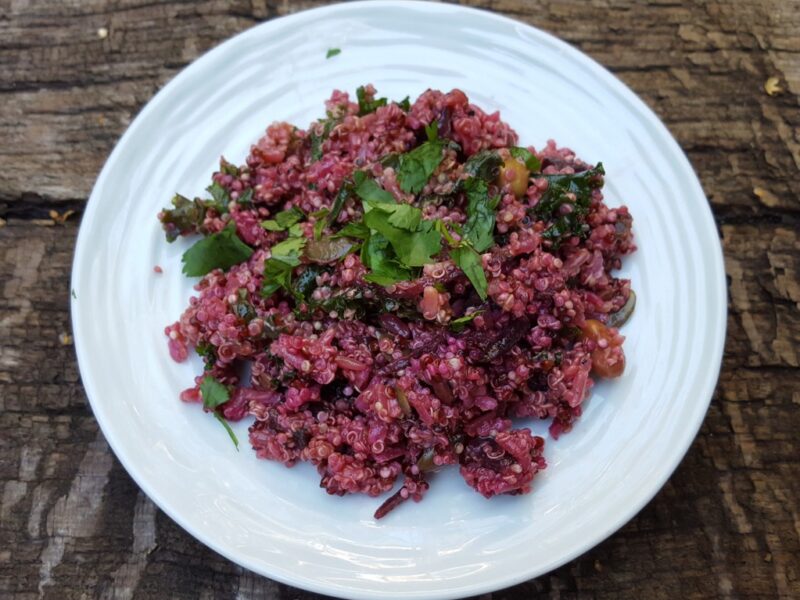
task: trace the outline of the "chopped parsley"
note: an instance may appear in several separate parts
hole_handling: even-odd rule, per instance
[[[541,162],[535,155],[525,148],[521,147],[513,147],[509,149],[511,156],[518,160],[522,161],[530,172],[538,172],[541,168]]]
[[[481,309],[482,310],[477,310],[467,315],[451,320],[449,324],[451,329],[456,333],[461,331],[465,328],[466,324],[472,321],[478,316],[485,311]]]
[[[293,225],[305,218],[305,214],[295,206],[290,209],[282,211],[276,214],[273,219],[262,221],[261,226],[266,230],[275,232],[280,231],[284,231]]]
[[[329,59],[340,54],[342,49],[338,48],[330,48],[329,50],[328,48],[326,55],[326,59]]]
[[[202,380],[200,386],[200,391],[203,401],[203,406],[209,410],[213,410],[230,400],[230,390],[210,375],[206,375]]]
[[[481,255],[474,249],[468,245],[463,244],[455,248],[451,248],[450,256],[453,261],[467,276],[481,299],[486,299],[487,295],[488,285],[487,280],[482,265]]]
[[[356,92],[359,108],[359,116],[363,116],[371,113],[377,110],[379,107],[386,106],[388,102],[387,98],[368,99],[367,96],[365,86],[361,86],[357,88]]]
[[[488,185],[483,179],[469,178],[464,183],[464,189],[468,200],[467,211],[467,220],[463,229],[463,236],[477,252],[483,252],[489,249],[494,244],[495,212],[500,200],[499,196],[490,198],[488,192]]]
[[[242,241],[238,236],[234,225],[231,224],[219,232],[206,237],[197,242],[182,255],[183,273],[188,276],[202,276],[217,268],[225,270],[248,259],[253,253],[253,249]]]
[[[424,187],[433,173],[443,160],[442,152],[445,144],[442,140],[434,139],[424,143],[407,153],[400,156],[397,175],[400,188],[407,193],[418,194]]]

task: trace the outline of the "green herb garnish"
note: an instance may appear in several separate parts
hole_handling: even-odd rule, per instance
[[[277,213],[274,217],[274,219],[262,221],[260,226],[269,231],[284,231],[293,225],[301,221],[305,216],[303,212],[296,207]]]
[[[483,252],[491,247],[494,243],[495,212],[500,200],[499,196],[490,198],[488,192],[488,185],[483,179],[471,178],[464,181],[464,189],[468,200],[467,211],[467,220],[463,228],[463,236],[473,247],[478,252]]]
[[[228,423],[219,413],[215,412],[213,414],[217,421],[220,422],[228,434],[235,446],[237,451],[239,451],[239,442],[237,437]]]
[[[231,224],[221,231],[198,241],[184,253],[182,258],[183,266],[183,273],[188,276],[202,276],[217,268],[225,270],[248,259],[253,253],[253,249],[242,241],[236,233],[235,226]]]
[[[540,171],[541,167],[541,162],[536,156],[524,147],[511,147],[509,150],[511,156],[523,162],[527,168],[531,173]]]
[[[486,299],[488,287],[487,279],[483,270],[481,256],[474,249],[467,245],[463,245],[451,249],[450,256],[453,261],[467,276],[481,299]]]
[[[342,49],[338,48],[329,48],[326,54],[326,59],[329,59],[340,54]]]
[[[200,386],[200,390],[203,401],[203,405],[206,409],[213,410],[230,400],[230,390],[210,375],[206,375],[202,380]]]
[[[466,324],[470,322],[485,311],[481,309],[467,315],[451,320],[449,324],[451,329],[456,333],[461,331],[465,328]]]
[[[442,153],[445,143],[435,138],[424,143],[407,153],[400,156],[397,176],[400,187],[404,192],[416,194],[422,190],[443,159]]]
[[[356,92],[359,108],[359,116],[363,116],[373,112],[378,108],[387,105],[388,101],[386,98],[367,99],[365,87],[361,86],[357,88]]]

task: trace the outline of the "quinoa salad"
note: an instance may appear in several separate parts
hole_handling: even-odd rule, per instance
[[[608,208],[602,195],[605,172],[601,163],[588,164],[551,140],[539,148],[521,145],[514,130],[499,117],[471,103],[462,91],[426,91],[415,100],[387,101],[369,84],[350,94],[335,90],[325,104],[325,116],[303,129],[282,121],[269,126],[240,167],[222,159],[205,196],[191,199],[178,194],[159,215],[168,242],[191,234],[196,241],[183,255],[183,274],[200,279],[181,319],[165,328],[171,357],[180,363],[196,351],[206,366],[180,398],[199,405],[225,428],[238,449],[239,442],[227,422],[250,418],[249,442],[258,457],[286,464],[312,463],[327,494],[385,496],[374,516],[379,519],[406,500],[421,501],[439,467],[457,467],[466,483],[484,496],[529,493],[536,474],[546,467],[545,440],[523,425],[533,419],[545,419],[553,440],[573,429],[595,380],[621,376],[626,365],[619,328],[634,310],[635,298],[628,280],[614,276],[624,256],[635,250],[628,208]]]

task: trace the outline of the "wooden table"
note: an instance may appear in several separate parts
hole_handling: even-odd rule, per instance
[[[532,2],[519,0],[469,2],[536,25],[572,43],[614,71],[658,113],[684,148],[699,174],[715,214],[725,252],[729,286],[728,336],[721,378],[702,430],[681,466],[656,498],[622,530],[582,557],[548,575],[484,598],[778,598],[800,597],[800,177],[800,2],[677,2],[673,0]],[[316,596],[250,574],[195,541],[144,497],[109,450],[87,405],[69,336],[70,265],[82,208],[105,158],[142,105],[191,60],[228,37],[258,23],[321,2],[203,1],[36,2],[0,0],[0,353],[0,598],[312,598]]]

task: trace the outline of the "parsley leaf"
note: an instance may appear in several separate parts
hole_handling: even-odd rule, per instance
[[[247,188],[244,192],[240,193],[240,194],[236,200],[237,204],[244,206],[248,206],[252,204],[253,190],[252,188]]]
[[[370,269],[370,273],[365,276],[365,280],[381,285],[387,286],[400,281],[408,280],[414,278],[414,272],[396,261],[387,239],[381,233],[373,233],[362,247],[361,254],[362,263]]]
[[[327,225],[331,225],[335,222],[342,210],[346,201],[350,197],[353,192],[353,184],[349,181],[344,181],[342,185],[334,200],[334,201],[326,218]]]
[[[370,234],[369,228],[362,223],[349,222],[337,233],[332,237],[346,237],[364,240],[368,239]]]
[[[237,451],[239,451],[239,442],[237,437],[228,423],[218,412],[213,412],[214,416],[218,422],[222,424],[235,446]]]
[[[406,96],[404,99],[397,103],[400,108],[405,112],[409,112],[411,105],[409,96]]]
[[[200,342],[195,347],[195,351],[204,361],[206,370],[211,368],[217,362],[217,354],[214,346],[208,342]]]
[[[307,242],[306,238],[300,237],[290,237],[285,240],[271,247],[271,258],[285,263],[292,266],[296,266],[300,264],[300,254]]]
[[[397,176],[400,187],[404,192],[416,194],[422,190],[433,173],[443,160],[442,150],[445,144],[439,139],[425,142],[413,150],[400,156]]]
[[[262,221],[260,226],[269,231],[285,231],[291,226],[301,221],[305,216],[303,212],[296,207],[292,207],[291,209],[279,212],[274,217],[274,219]]]
[[[511,147],[509,150],[511,156],[523,162],[530,172],[538,172],[541,168],[541,162],[536,156],[524,147]]]
[[[450,252],[450,256],[453,261],[467,276],[481,299],[486,299],[487,295],[488,284],[485,274],[483,270],[481,256],[472,248],[466,245],[462,245],[456,248],[452,248]]]
[[[264,274],[261,292],[262,297],[267,298],[282,288],[290,292],[293,292],[291,283],[293,266],[277,259],[267,259],[264,264]]]
[[[326,59],[329,59],[340,54],[342,49],[338,48],[329,48],[326,54]]]
[[[319,123],[324,123],[322,134],[316,134],[316,127],[313,125],[309,132],[308,137],[310,141],[310,153],[311,163],[316,162],[321,159],[323,154],[322,149],[322,144],[329,136],[334,127],[340,122],[336,119],[331,118],[323,120],[320,120]]]
[[[354,190],[356,194],[365,202],[396,204],[396,200],[391,193],[381,188],[375,180],[368,177],[366,173],[362,171],[358,171],[353,174]]]
[[[388,101],[386,98],[380,98],[369,100],[367,97],[364,85],[357,88],[356,92],[359,108],[359,116],[363,116],[373,112],[378,108],[387,105]]]
[[[213,376],[207,375],[201,380],[200,389],[203,401],[203,406],[207,409],[212,410],[225,403],[230,400],[230,393],[228,388],[219,382]]]
[[[180,235],[184,235],[192,233],[200,229],[204,221],[207,209],[207,204],[205,201],[198,199],[191,200],[177,193],[171,200],[173,208],[163,210],[160,214],[160,219],[165,232],[167,241],[171,243]]]
[[[397,226],[390,221],[394,214],[379,210],[371,210],[364,215],[364,223],[371,229],[380,233],[389,241],[401,264],[409,267],[420,266],[432,262],[432,256],[438,254],[441,249],[441,234],[436,229],[433,221],[421,221],[414,232]]]
[[[222,214],[228,211],[228,205],[230,202],[230,196],[227,190],[218,183],[215,182],[205,189],[211,194],[214,201],[214,208]]]
[[[475,178],[470,178],[464,181],[464,187],[468,202],[467,211],[468,217],[463,229],[463,237],[479,252],[483,252],[494,244],[495,211],[500,200],[499,196],[490,199],[488,192],[488,184],[483,180]]]
[[[221,231],[198,241],[182,255],[183,273],[188,276],[202,276],[217,268],[225,270],[248,259],[253,253],[253,249],[242,241],[236,233],[236,228],[232,224]]]

